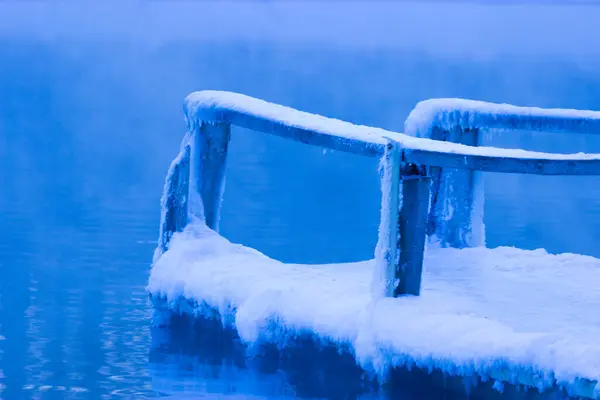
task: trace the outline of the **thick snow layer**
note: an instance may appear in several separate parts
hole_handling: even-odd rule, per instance
[[[480,126],[498,127],[507,125],[508,120],[515,121],[514,129],[525,129],[525,125],[537,129],[538,124],[544,124],[544,130],[550,130],[550,121],[568,121],[553,130],[564,130],[577,129],[581,132],[594,131],[600,132],[600,112],[568,110],[548,110],[536,108],[526,108],[457,99],[446,99],[430,100],[419,103],[410,115],[405,126],[407,134],[389,131],[379,128],[357,125],[347,122],[297,110],[236,93],[206,90],[192,93],[185,98],[184,108],[190,130],[201,121],[213,122],[221,121],[255,129],[259,126],[270,133],[302,141],[307,141],[306,137],[300,137],[287,128],[298,128],[324,136],[364,143],[364,147],[377,147],[378,156],[382,155],[385,144],[391,140],[397,142],[403,150],[422,150],[450,154],[481,156],[507,158],[521,158],[533,160],[600,160],[600,154],[556,154],[513,149],[505,149],[489,147],[476,147],[428,139],[424,132],[430,129],[434,123],[443,127],[452,126],[457,122],[463,127]],[[320,145],[326,145],[315,140]]]
[[[219,311],[224,323],[234,325],[242,339],[249,343],[264,341],[284,343],[287,336],[309,331],[321,338],[352,346],[358,361],[364,368],[381,372],[392,366],[409,365],[440,369],[451,374],[479,374],[484,378],[525,383],[542,388],[555,384],[562,385],[574,392],[600,397],[600,391],[595,383],[600,377],[600,273],[600,260],[590,257],[570,254],[552,255],[542,250],[526,251],[513,248],[428,249],[425,260],[422,296],[416,297],[373,299],[370,288],[374,261],[347,264],[317,265],[299,265],[285,264],[269,258],[255,250],[231,243],[201,224],[193,224],[173,237],[170,248],[153,266],[148,288],[156,298],[166,298],[175,307],[183,297]],[[199,313],[207,307],[198,307]]]
[[[381,134],[381,129],[355,125],[349,122],[300,111],[292,108],[268,102],[237,93],[207,90],[192,93],[185,98],[184,108],[188,118],[197,118],[201,120],[210,121],[217,119],[231,120],[233,116],[229,112],[257,117],[292,127],[299,127],[316,132],[349,139],[353,139],[382,146],[388,142]],[[397,133],[389,132],[393,135]]]
[[[411,112],[405,123],[405,130],[406,134],[416,137],[430,138],[430,129],[435,126],[445,129],[451,129],[458,126],[464,129],[481,128],[511,130],[522,130],[571,133],[593,133],[600,134],[600,112],[596,111],[565,109],[546,109],[535,107],[522,107],[506,104],[499,104],[470,100],[451,98],[432,99],[419,102]]]

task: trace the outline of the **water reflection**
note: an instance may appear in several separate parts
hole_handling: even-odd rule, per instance
[[[223,328],[219,320],[167,313],[169,322],[166,326],[152,328],[152,341],[150,353],[150,367],[153,389],[158,393],[184,398],[195,395],[202,397],[221,396],[235,398],[259,398],[282,399],[292,398],[353,399],[397,399],[401,400],[424,399],[485,399],[556,400],[566,398],[563,394],[557,393],[540,394],[537,390],[511,387],[506,384],[503,394],[492,388],[494,381],[482,382],[475,378],[454,377],[415,368],[401,368],[392,370],[384,385],[379,385],[377,377],[368,375],[357,366],[351,353],[334,345],[318,343],[309,335],[290,339],[282,350],[269,344],[250,349],[243,345],[233,329]]]
[[[169,381],[169,373],[178,383],[181,373],[199,378],[191,386],[199,393],[220,393],[252,395],[278,399],[291,397],[297,398],[360,399],[382,398],[383,394],[379,392],[376,384],[370,381],[356,365],[351,354],[347,353],[340,354],[334,347],[321,348],[307,338],[299,338],[282,352],[267,344],[248,352],[232,329],[223,329],[220,321],[177,315],[173,315],[168,326],[152,328],[152,346],[150,360],[154,375],[154,388]]]

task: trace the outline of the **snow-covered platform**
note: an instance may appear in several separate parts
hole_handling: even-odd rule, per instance
[[[421,296],[372,300],[370,285],[375,261],[324,265],[301,265],[285,264],[269,258],[253,249],[231,243],[202,224],[197,222],[174,236],[169,249],[154,265],[148,288],[155,300],[167,302],[174,309],[221,319],[224,325],[235,328],[241,339],[249,344],[267,342],[283,345],[295,335],[310,333],[320,339],[351,348],[359,364],[366,370],[385,374],[390,367],[412,366],[442,371],[450,375],[473,376],[496,380],[498,390],[505,383],[523,384],[545,390],[565,389],[569,394],[590,398],[600,398],[600,312],[600,259],[572,254],[552,255],[542,250],[528,251],[512,248],[484,249],[429,248],[426,253]],[[181,299],[192,300],[193,307],[182,306]]]
[[[548,175],[600,175],[600,154],[554,154],[479,146],[482,133],[489,129],[516,130],[520,129],[571,134],[600,132],[600,112],[590,111],[528,108],[455,99],[435,99],[419,103],[405,122],[405,133],[386,131],[311,114],[234,93],[205,91],[188,95],[184,108],[188,131],[168,172],[163,193],[160,235],[148,290],[158,307],[220,320],[225,328],[234,328],[246,344],[269,343],[284,346],[293,338],[308,336],[328,345],[350,350],[361,368],[385,376],[393,368],[411,367],[458,376],[493,381],[493,387],[501,391],[505,382],[578,397],[600,399],[600,259],[573,254],[551,255],[542,250],[528,251],[511,248],[485,249],[483,171]],[[252,249],[230,243],[217,233],[225,183],[227,152],[233,124],[308,144],[380,159],[382,202],[378,242],[373,261],[334,265],[290,265],[273,260]]]

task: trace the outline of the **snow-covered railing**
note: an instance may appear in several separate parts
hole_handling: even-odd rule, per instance
[[[473,247],[485,244],[483,220],[483,184],[481,171],[485,171],[506,172],[551,175],[598,175],[597,155],[584,155],[545,154],[545,160],[539,159],[533,160],[529,152],[495,149],[481,154],[483,148],[478,146],[469,158],[458,159],[436,152],[421,156],[421,150],[415,151],[420,155],[411,157],[411,161],[420,164],[431,165],[432,193],[428,222],[428,235],[436,237],[443,246],[456,247]],[[405,133],[413,137],[433,139],[437,141],[448,141],[477,147],[483,132],[490,129],[535,131],[553,133],[591,133],[600,134],[600,112],[595,111],[525,107],[460,99],[430,99],[417,104],[405,122]],[[499,157],[480,157],[476,154],[494,155]],[[557,162],[557,158],[561,158],[563,162]]]
[[[184,109],[189,130],[182,143],[181,152],[171,165],[164,189],[160,243],[156,256],[167,250],[172,234],[183,229],[191,219],[201,219],[212,229],[217,231],[225,179],[225,169],[231,124],[326,148],[382,159],[382,197],[381,220],[376,256],[377,265],[373,283],[376,292],[387,296],[418,295],[420,290],[423,255],[427,235],[437,238],[443,246],[464,247],[483,244],[482,199],[479,171],[552,175],[600,175],[600,154],[552,154],[520,150],[478,147],[480,128],[519,129],[568,132],[600,132],[600,112],[534,109],[459,100],[435,100],[419,103],[407,120],[404,134],[323,117],[234,93],[214,91],[200,91],[186,97]]]

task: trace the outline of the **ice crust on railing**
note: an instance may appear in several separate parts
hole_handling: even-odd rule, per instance
[[[452,98],[442,98],[438,99],[431,99],[419,102],[409,115],[405,123],[404,129],[406,134],[417,137],[429,137],[429,130],[435,127],[449,130],[458,127],[462,129],[484,128],[506,130],[521,130],[566,133],[593,133],[600,134],[600,112],[587,110],[559,109],[547,109],[535,107],[522,107],[506,104],[499,104],[480,101]]]
[[[166,175],[160,203],[160,216],[159,236],[157,246],[154,253],[153,260],[154,264],[166,250],[165,244],[169,241],[173,232],[169,232],[167,227],[168,201],[169,197],[173,196],[174,184],[176,177],[178,166],[182,163],[183,159],[186,154],[186,147],[191,147],[191,157],[193,157],[193,141],[191,132],[187,132],[181,142],[179,153],[171,163]],[[190,181],[190,190],[188,190],[186,199],[188,203],[188,208],[192,198],[197,199],[198,195],[192,195],[197,192]],[[192,177],[193,175],[190,170],[190,180],[193,181]],[[179,201],[183,201],[184,199],[179,199]],[[189,215],[189,210],[187,214]]]
[[[188,118],[194,117],[202,121],[217,121],[224,122],[231,121],[232,117],[231,111],[268,120],[291,127],[298,127],[347,139],[359,140],[364,142],[383,146],[388,142],[380,133],[381,129],[357,125],[344,121],[297,110],[292,108],[272,103],[237,93],[207,90],[192,93],[185,98],[184,110]]]
[[[398,182],[398,177],[394,171],[394,163],[398,162],[398,149],[390,149],[380,158],[379,169],[379,174],[381,185],[381,197],[380,222],[378,230],[378,239],[375,251],[375,265],[373,269],[373,273],[371,287],[371,292],[373,299],[379,299],[389,296],[393,296],[393,290],[398,283],[394,281],[394,277],[388,269],[392,259],[396,265],[399,259],[399,250],[396,244],[399,243],[400,236],[399,229],[391,229],[392,223],[392,218],[396,217],[395,225],[397,225],[397,215],[389,209],[396,206],[398,213],[402,205],[402,197]],[[397,200],[392,199],[393,195],[393,191],[398,191],[398,196]]]
[[[282,133],[286,128],[295,127],[334,137],[359,143],[364,143],[377,149],[377,156],[382,156],[385,144],[390,140],[396,141],[402,149],[432,151],[442,153],[464,155],[550,160],[600,160],[600,154],[561,154],[489,147],[477,147],[438,141],[420,137],[429,124],[438,121],[446,126],[460,116],[459,120],[465,126],[471,126],[476,123],[483,122],[488,118],[492,125],[496,126],[506,119],[515,118],[507,114],[499,113],[478,117],[472,112],[473,106],[461,112],[449,107],[457,107],[463,104],[486,105],[490,103],[456,99],[431,100],[419,103],[409,117],[405,126],[406,134],[347,122],[301,111],[236,93],[206,90],[192,93],[186,97],[184,105],[188,125],[198,124],[202,122],[233,122],[242,126],[252,118],[273,121],[277,126],[271,130],[277,134],[293,138],[293,133],[287,135]],[[600,112],[568,110],[551,110],[527,108],[529,110],[539,110],[538,114],[542,115],[555,113],[572,117],[569,121],[555,127],[555,131],[565,130],[575,127],[581,131],[589,129],[600,132]],[[499,105],[506,113],[524,108],[508,105]],[[554,121],[549,119],[531,117],[530,127],[534,127],[537,121]],[[439,112],[437,104],[442,104],[447,112]],[[518,129],[525,129],[525,123],[521,122]],[[304,141],[299,137],[295,137],[300,141]]]

